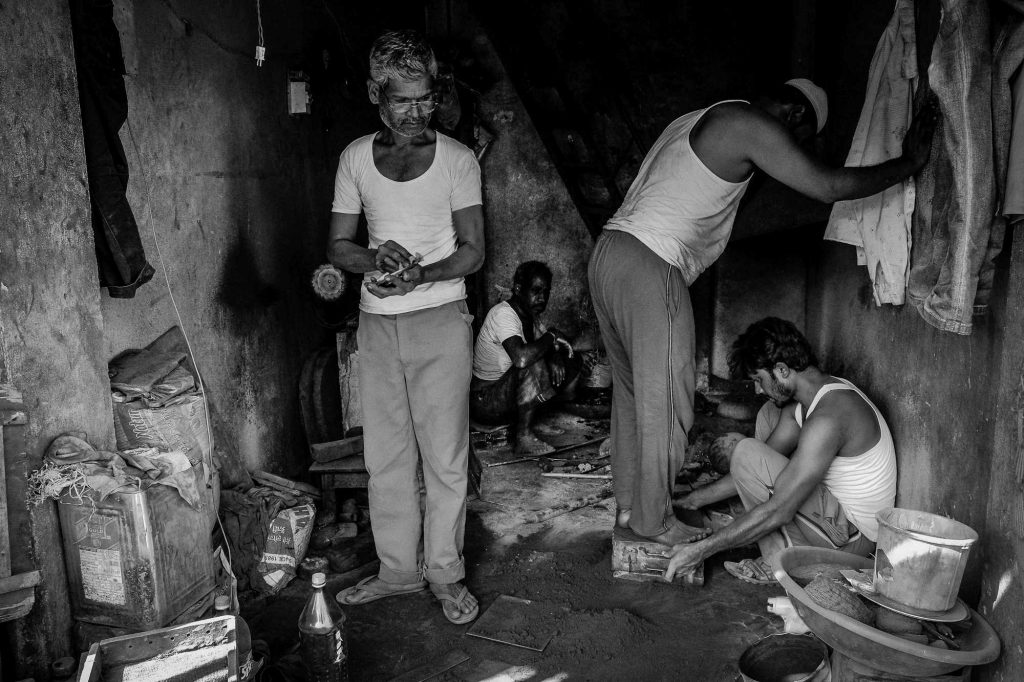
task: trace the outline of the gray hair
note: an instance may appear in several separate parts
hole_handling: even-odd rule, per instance
[[[437,62],[432,50],[424,37],[416,31],[411,30],[387,31],[374,40],[369,57],[369,78],[383,89],[390,79],[413,80],[428,76],[433,77],[437,75]]]

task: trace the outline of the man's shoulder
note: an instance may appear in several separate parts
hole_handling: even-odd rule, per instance
[[[453,161],[460,160],[471,160],[476,163],[476,156],[470,148],[457,140],[440,132],[436,132],[436,136],[437,144],[446,148],[448,157]]]
[[[341,153],[340,159],[347,160],[351,163],[359,159],[372,158],[372,147],[376,132],[357,138],[348,144]]]
[[[488,322],[495,323],[508,321],[513,319],[518,320],[518,316],[510,304],[506,301],[501,301],[490,308],[485,317],[485,324]]]

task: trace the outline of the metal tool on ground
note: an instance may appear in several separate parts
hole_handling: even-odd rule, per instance
[[[545,631],[543,620],[549,610],[544,605],[528,600],[506,595],[499,595],[488,609],[476,621],[466,634],[493,641],[536,651],[543,651],[551,639],[552,632]]]
[[[544,457],[550,459],[555,455],[574,450],[583,447],[599,443],[607,438],[607,436],[601,436],[601,437],[570,445],[557,448],[551,452],[508,460],[500,462],[491,463],[486,466],[490,467],[494,467],[530,461],[537,461]]]
[[[588,495],[545,509],[533,511],[524,518],[524,523],[539,523],[572,511],[595,504],[614,495],[610,486]]]
[[[602,480],[611,480],[613,476],[609,473],[584,473],[562,472],[541,473],[541,477],[554,478],[579,479]]]
[[[413,256],[409,264],[398,269],[392,272],[383,274],[380,278],[372,278],[371,276],[370,282],[377,285],[387,285],[391,283],[403,273],[419,264],[423,258],[422,254],[416,253]]]

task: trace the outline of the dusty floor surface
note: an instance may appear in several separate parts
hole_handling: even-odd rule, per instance
[[[481,601],[481,615],[503,594],[533,601],[518,618],[507,621],[505,635],[549,640],[542,653],[467,635],[472,625],[455,626],[446,621],[436,600],[427,592],[401,596],[346,609],[352,681],[388,680],[404,672],[441,659],[454,649],[469,655],[469,660],[432,679],[442,681],[511,680],[655,680],[738,681],[737,660],[745,648],[767,633],[782,631],[782,621],[766,612],[767,598],[784,594],[781,588],[746,584],[730,576],[722,567],[723,558],[754,555],[753,548],[706,562],[704,587],[679,587],[661,583],[634,583],[611,578],[610,564],[614,501],[584,508],[535,525],[523,523],[522,514],[588,494],[605,484],[600,481],[568,481],[541,477],[534,462],[484,469],[482,498],[469,503],[465,548],[468,587]],[[287,652],[297,639],[296,622],[308,593],[307,582],[297,578],[280,595],[246,615],[255,638],[265,639],[277,657]],[[607,433],[607,421],[559,414],[550,419],[567,430],[564,435],[547,439],[555,445],[578,442]],[[478,452],[484,464],[513,458],[508,446]],[[727,430],[730,424],[705,416],[698,423],[711,430]],[[329,580],[331,595],[345,585]]]

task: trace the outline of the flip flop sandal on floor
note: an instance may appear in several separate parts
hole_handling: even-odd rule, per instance
[[[421,581],[416,583],[402,584],[389,583],[381,580],[376,576],[370,576],[360,581],[355,585],[339,591],[336,596],[336,600],[339,604],[348,606],[365,604],[388,597],[418,592],[427,588],[427,582]],[[377,589],[378,586],[387,586],[382,589]]]
[[[768,563],[761,558],[755,559],[748,558],[738,562],[725,561],[723,564],[728,573],[745,582],[758,585],[769,585],[777,583],[777,582]]]
[[[464,585],[462,585],[456,597],[446,593],[438,593],[434,592],[434,594],[442,604],[442,610],[446,618],[452,623],[458,625],[467,623],[475,619],[479,613],[479,602],[474,606],[473,610],[467,613],[461,612],[462,605],[469,594],[468,588]],[[448,607],[449,603],[455,606],[454,610],[457,615],[452,615]]]

